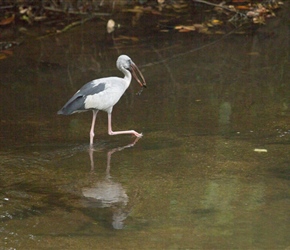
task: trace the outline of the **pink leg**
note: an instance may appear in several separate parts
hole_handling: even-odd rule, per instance
[[[91,127],[90,132],[90,145],[92,148],[94,135],[94,130],[96,118],[98,111],[99,110],[93,110],[93,115]]]
[[[111,135],[127,134],[132,134],[139,138],[143,136],[141,132],[141,134],[136,132],[136,131],[133,130],[119,131],[116,132],[112,131],[111,120],[111,113],[108,113],[108,134]]]

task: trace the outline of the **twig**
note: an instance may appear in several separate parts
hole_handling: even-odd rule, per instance
[[[44,10],[54,12],[69,14],[80,15],[86,15],[89,14],[85,12],[73,11],[65,11],[58,8],[44,7]],[[89,15],[100,16],[108,16],[112,14],[108,13],[92,13]]]
[[[56,7],[57,7],[57,3],[53,0],[51,0],[52,4]]]
[[[42,36],[38,37],[37,39],[42,39],[49,36],[56,34],[59,34],[65,32],[70,29],[74,27],[82,24],[86,22],[91,20],[97,16],[94,15],[92,16],[91,16],[82,20],[71,23],[65,27],[61,30],[57,31],[56,33],[52,33]]]
[[[159,60],[160,61],[157,61],[145,64],[140,66],[140,68],[151,67],[155,65],[162,64],[160,63],[164,64],[169,61],[182,56],[186,55],[190,53],[193,53],[200,50],[204,49],[217,43],[234,33],[238,31],[241,27],[237,27],[220,38],[214,41],[207,44],[205,44],[200,47],[192,49],[188,51],[173,55],[173,56]]]
[[[222,8],[229,11],[237,13],[238,11],[234,9],[229,8],[223,5],[217,4],[212,3],[207,1],[201,0],[194,0],[192,1],[202,3],[213,6],[220,8]]]
[[[7,9],[14,8],[14,5],[10,5],[6,6],[0,6],[1,11],[3,9]]]

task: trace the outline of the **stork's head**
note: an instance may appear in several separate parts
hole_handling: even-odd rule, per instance
[[[146,82],[143,75],[140,70],[139,70],[137,66],[131,59],[131,58],[126,55],[120,55],[117,60],[116,65],[118,69],[123,70],[121,69],[126,69],[130,71],[131,71],[133,76],[140,85],[142,87],[146,87]],[[139,74],[140,78],[138,76]],[[141,77],[141,81],[140,79]]]

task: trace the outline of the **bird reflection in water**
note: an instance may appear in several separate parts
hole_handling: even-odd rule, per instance
[[[125,146],[112,149],[107,152],[107,165],[105,178],[101,180],[99,179],[96,181],[92,181],[90,186],[82,188],[82,194],[85,198],[82,200],[82,204],[86,207],[93,208],[112,208],[113,214],[113,220],[112,225],[114,229],[123,229],[125,220],[129,215],[132,209],[128,207],[128,197],[125,190],[120,183],[113,181],[111,177],[110,172],[111,157],[115,152],[124,150],[124,149],[132,147],[136,144],[139,139],[140,138],[136,138],[133,142]],[[91,165],[91,176],[94,176],[94,160],[93,156],[94,152],[94,149],[90,147],[89,152],[90,159]]]

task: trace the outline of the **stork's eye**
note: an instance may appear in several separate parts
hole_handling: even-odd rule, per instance
[[[126,69],[130,69],[131,67],[131,60],[128,60],[125,67]]]

